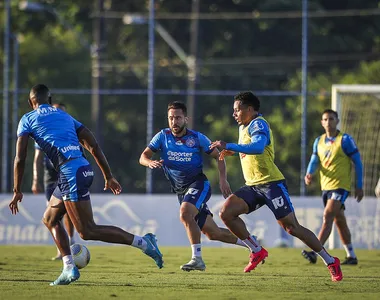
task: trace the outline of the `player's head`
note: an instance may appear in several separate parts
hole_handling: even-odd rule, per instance
[[[244,91],[246,92],[241,92],[234,97],[233,116],[239,125],[248,125],[253,119],[257,117],[260,107],[260,101],[253,93],[249,91]]]
[[[176,101],[169,104],[167,112],[168,112],[168,120],[169,126],[171,130],[174,135],[181,135],[185,133],[186,128],[188,120],[187,113],[187,108],[185,104],[181,102],[177,101]]]
[[[61,103],[54,103],[52,106],[60,109],[64,111],[66,111],[66,105],[64,103],[60,102]]]
[[[322,115],[321,124],[325,131],[335,131],[339,122],[338,113],[335,111],[331,109],[327,109],[323,111]]]
[[[50,92],[46,85],[42,84],[38,84],[34,86],[33,86],[30,92],[28,101],[30,106],[34,109],[39,108],[37,107],[41,104],[51,104],[52,99],[51,96]]]

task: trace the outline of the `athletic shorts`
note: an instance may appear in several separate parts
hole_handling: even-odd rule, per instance
[[[342,205],[342,209],[345,209],[344,203],[347,198],[350,192],[344,189],[335,189],[333,190],[328,190],[322,191],[322,197],[324,205],[325,207],[327,203],[327,200],[331,199],[332,200],[340,201]]]
[[[57,198],[61,200],[62,200],[62,195],[59,188],[58,189],[57,182],[45,182],[45,196],[48,202],[49,201],[50,201],[52,195]]]
[[[258,209],[264,205],[268,206],[275,216],[277,220],[287,216],[289,214],[294,211],[288,192],[285,180],[280,180],[282,181],[278,181],[252,186],[244,186],[235,192],[234,193],[236,196],[244,200],[247,204],[249,208],[248,214]]]
[[[206,221],[208,215],[213,216],[208,207],[206,203],[210,199],[211,193],[211,189],[209,181],[200,180],[192,183],[186,190],[183,194],[177,194],[180,205],[184,202],[187,202],[192,204],[197,208],[199,212],[195,218],[196,221],[200,229],[202,229]]]
[[[79,157],[69,161],[60,166],[58,181],[58,187],[62,195],[62,199],[65,201],[71,201],[75,202],[90,199],[90,194],[89,189],[93,181],[94,173],[91,166],[87,160],[83,157]]]

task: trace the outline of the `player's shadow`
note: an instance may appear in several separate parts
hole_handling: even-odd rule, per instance
[[[114,283],[96,282],[86,282],[80,281],[82,282],[75,282],[70,285],[81,286],[102,286],[119,287],[131,287],[136,286],[130,283]]]
[[[0,281],[3,282],[41,282],[48,283],[51,282],[46,280],[40,279],[12,279],[0,278]]]

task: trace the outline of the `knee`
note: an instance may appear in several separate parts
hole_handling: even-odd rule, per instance
[[[92,237],[91,230],[85,229],[86,230],[82,230],[78,231],[78,233],[81,239],[86,240],[92,240]]]
[[[187,211],[180,211],[180,221],[185,224],[187,224],[191,222],[191,221],[195,219],[194,218],[193,214]]]
[[[296,236],[298,231],[297,225],[293,224],[287,224],[283,226],[284,230],[289,234],[293,236]]]
[[[329,225],[331,226],[334,220],[335,216],[333,213],[329,212],[325,212],[323,216],[323,222],[325,225]]]
[[[223,206],[220,211],[219,214],[219,216],[224,223],[227,223],[236,217],[236,216],[233,215],[228,208],[228,206]]]
[[[42,219],[43,224],[48,228],[51,228],[55,226],[59,221],[59,220],[57,221],[53,216],[46,214],[45,214]]]

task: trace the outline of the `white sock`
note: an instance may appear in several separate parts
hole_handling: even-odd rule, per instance
[[[201,246],[201,244],[193,244],[191,245],[192,251],[192,257],[202,257]]]
[[[73,268],[75,265],[73,260],[72,255],[65,255],[67,256],[63,256],[62,259],[63,264],[64,268]]]
[[[328,264],[334,263],[335,259],[329,254],[327,252],[323,247],[322,250],[320,252],[316,252],[322,259],[324,261],[325,265],[330,265]]]
[[[246,239],[241,241],[252,251],[250,252],[258,253],[262,248],[259,244],[255,237],[256,236],[250,236]]]
[[[132,246],[140,249],[143,251],[145,251],[147,248],[147,243],[141,236],[135,235],[134,236],[134,240],[133,238]]]
[[[348,245],[343,245],[344,248],[346,252],[347,257],[356,258],[352,244],[346,244]]]
[[[248,248],[247,246],[241,239],[237,238],[236,245],[241,246],[247,248]],[[257,240],[255,236],[253,234],[252,237],[254,240]]]

